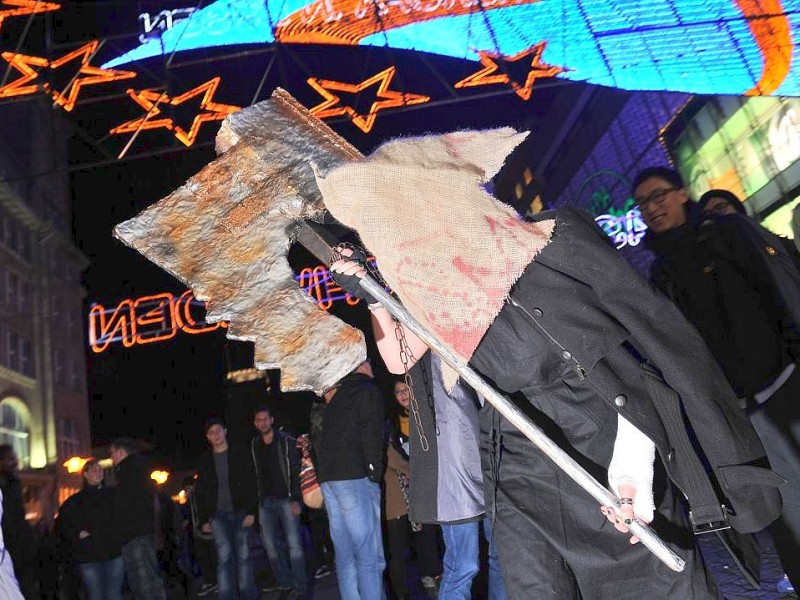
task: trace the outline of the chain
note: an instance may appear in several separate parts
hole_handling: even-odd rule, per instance
[[[395,335],[400,345],[400,358],[404,368],[404,381],[409,390],[410,404],[412,414],[417,427],[419,437],[422,450],[426,453],[430,447],[422,424],[418,405],[413,386],[413,379],[409,370],[409,361],[413,356],[407,342],[402,324],[396,320]]]

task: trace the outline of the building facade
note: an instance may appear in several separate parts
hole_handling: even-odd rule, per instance
[[[0,105],[0,280],[0,442],[12,445],[19,459],[28,519],[34,523],[51,519],[61,501],[80,487],[80,477],[68,474],[62,463],[72,456],[86,456],[90,450],[90,424],[87,398],[84,329],[82,322],[84,292],[80,275],[88,263],[71,238],[71,203],[67,164],[67,143],[72,131],[46,101],[28,101]]]

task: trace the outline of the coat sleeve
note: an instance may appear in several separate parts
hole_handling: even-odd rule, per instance
[[[570,238],[570,258],[563,258],[561,264],[565,273],[591,286],[604,309],[621,323],[633,336],[632,342],[659,370],[664,380],[682,399],[689,420],[725,423],[739,436],[739,458],[726,455],[730,446],[700,441],[713,465],[721,465],[760,460],[764,455],[764,450],[745,414],[738,406],[737,398],[700,335],[672,302],[655,290],[625,262],[615,249],[605,243],[604,234],[590,219],[573,209],[569,210],[576,218],[566,217],[564,234]]]
[[[292,500],[298,502],[302,502],[302,496],[300,482],[300,454],[297,445],[297,439],[291,436],[287,436],[286,439],[289,464],[290,495]]]
[[[367,466],[369,479],[378,484],[382,479],[384,467],[384,409],[383,400],[379,388],[375,385],[370,383],[364,385],[359,393],[358,402],[359,419],[362,430],[362,446],[365,462]]]
[[[390,469],[397,470],[408,476],[410,476],[409,462],[403,458],[397,450],[391,444],[387,444],[387,470]]]

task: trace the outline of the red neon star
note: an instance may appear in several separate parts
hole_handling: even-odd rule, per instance
[[[529,100],[536,80],[540,78],[553,77],[566,71],[567,69],[540,62],[548,42],[541,42],[512,56],[505,56],[486,51],[478,51],[480,61],[484,68],[453,85],[458,88],[498,84],[508,84],[522,100]],[[514,63],[522,60],[528,56],[531,56],[530,67],[524,86],[510,79],[508,75],[502,71],[498,72],[499,66],[496,61],[500,60],[510,63]]]
[[[311,78],[307,80],[308,84],[324,97],[325,101],[310,109],[310,113],[321,119],[335,116],[348,115],[354,124],[366,134],[371,130],[377,117],[378,111],[401,106],[427,103],[431,98],[427,96],[414,94],[406,94],[397,91],[387,90],[397,69],[393,66],[357,84],[349,84],[341,82]],[[378,87],[375,100],[366,115],[361,115],[352,107],[342,104],[340,97],[333,94],[330,90],[355,94],[361,92],[377,83]]]
[[[33,94],[39,91],[46,89],[46,84],[42,84],[25,85],[37,79],[40,71],[31,67],[38,67],[41,69],[47,67],[49,63],[47,59],[38,57],[28,56],[11,52],[3,52],[0,56],[9,63],[10,67],[23,74],[22,76],[0,88],[0,98],[5,98],[24,95]]]
[[[50,63],[50,69],[57,69],[75,60],[80,58],[80,68],[75,77],[67,88],[61,91],[52,91],[53,100],[67,111],[71,111],[74,107],[82,87],[137,77],[134,71],[125,71],[99,68],[88,64],[94,55],[99,45],[99,41],[94,41]]]
[[[228,115],[239,111],[240,107],[213,102],[212,99],[220,82],[221,77],[215,77],[207,82],[179,96],[170,98],[167,94],[149,90],[128,90],[128,95],[148,113],[143,117],[126,122],[112,129],[110,134],[134,133],[140,130],[163,128],[171,130],[177,138],[186,146],[191,146],[195,141],[202,123],[224,119]],[[209,112],[199,113],[195,116],[188,132],[181,127],[173,123],[173,119],[164,117],[153,120],[153,118],[161,113],[158,105],[167,105],[176,106],[203,93],[200,109]]]
[[[34,14],[56,10],[62,6],[55,3],[44,2],[36,0],[0,0],[0,28],[2,28],[2,24],[5,18],[30,14]],[[3,9],[3,7],[12,7],[8,8]]]

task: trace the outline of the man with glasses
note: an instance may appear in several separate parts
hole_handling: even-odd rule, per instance
[[[775,279],[779,272],[769,262],[789,257],[779,241],[769,245],[769,235],[755,237],[746,228],[761,227],[738,216],[712,217],[691,200],[679,174],[665,167],[650,167],[636,175],[632,186],[633,196],[649,229],[645,243],[657,254],[651,273],[652,280],[679,308],[700,333],[739,398],[740,406],[745,409],[765,448],[773,469],[789,481],[782,487],[783,509],[781,517],[770,529],[787,575],[796,589],[800,580],[800,500],[800,402],[800,374],[795,366],[792,343],[796,338],[796,323],[792,322],[785,300],[779,294]]]

